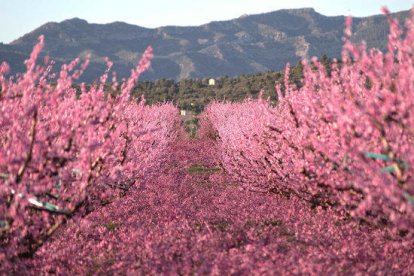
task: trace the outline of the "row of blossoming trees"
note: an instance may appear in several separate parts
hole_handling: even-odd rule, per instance
[[[284,83],[276,87],[280,100],[276,107],[265,100],[247,100],[242,103],[211,103],[202,115],[200,135],[214,137],[221,150],[221,161],[224,169],[247,189],[258,191],[271,191],[287,196],[297,196],[315,206],[336,208],[345,215],[353,215],[376,225],[388,224],[401,235],[412,233],[414,222],[414,60],[414,9],[412,19],[406,21],[406,32],[401,28],[397,21],[388,16],[388,10],[383,10],[389,18],[390,28],[388,50],[385,54],[378,50],[367,50],[364,44],[358,45],[351,43],[351,18],[347,21],[341,62],[334,62],[328,72],[315,58],[308,62],[304,61],[304,78],[302,87],[298,88],[289,82],[289,65],[286,70]]]
[[[170,153],[169,148],[182,134],[180,124],[181,120],[176,107],[171,104],[145,106],[143,101],[130,100],[130,92],[140,74],[150,66],[153,51],[149,46],[139,64],[132,72],[128,80],[118,83],[113,72],[112,77],[113,91],[122,91],[116,96],[104,93],[104,86],[109,76],[112,63],[107,59],[108,68],[97,83],[88,90],[82,85],[80,95],[71,85],[77,80],[88,65],[88,61],[81,63],[78,59],[67,65],[63,65],[57,78],[51,72],[53,62],[45,59],[45,66],[35,65],[44,44],[43,37],[39,37],[39,42],[34,48],[30,58],[26,61],[27,71],[21,75],[7,78],[8,66],[5,62],[0,67],[0,191],[0,262],[15,256],[29,256],[68,218],[88,212],[98,205],[109,202],[132,185],[157,172]]]

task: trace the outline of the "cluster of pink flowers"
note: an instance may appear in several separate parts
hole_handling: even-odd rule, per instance
[[[248,99],[242,103],[226,103],[214,102],[208,105],[200,117],[200,123],[199,136],[205,138],[210,138],[215,139],[219,146],[221,163],[225,170],[239,183],[246,188],[267,188],[268,178],[268,167],[263,163],[266,152],[261,143],[262,136],[266,127],[264,117],[266,111],[265,106],[261,104],[261,99],[258,101]]]
[[[367,50],[365,44],[356,45],[351,42],[351,18],[347,20],[341,61],[334,61],[328,72],[315,57],[310,62],[304,61],[304,79],[300,89],[289,82],[289,65],[286,69],[284,83],[276,87],[280,99],[277,106],[271,106],[267,100],[247,101],[240,103],[212,103],[206,110],[202,118],[201,133],[215,137],[221,149],[221,162],[226,171],[249,188],[276,192],[287,196],[294,195],[316,206],[337,207],[346,214],[350,214],[376,224],[390,224],[401,234],[412,233],[414,222],[414,187],[413,183],[414,149],[414,23],[413,18],[406,20],[406,31],[384,10],[390,24],[388,50],[385,54],[376,49]]]
[[[112,77],[112,93],[103,92],[113,63],[107,60],[107,70],[98,81],[88,90],[83,83],[79,94],[72,85],[82,74],[88,64],[88,60],[83,63],[77,59],[67,65],[63,65],[57,78],[51,72],[53,62],[45,58],[45,66],[35,65],[44,44],[44,38],[40,37],[39,42],[34,48],[30,58],[26,61],[27,71],[23,74],[7,78],[9,69],[6,63],[1,64],[0,69],[0,230],[1,239],[0,261],[18,255],[31,254],[65,221],[72,216],[89,212],[98,206],[112,201],[131,186],[156,173],[159,167],[169,158],[170,146],[182,135],[181,120],[177,108],[171,104],[144,105],[144,100],[138,101],[130,98],[131,89],[141,73],[149,68],[152,56],[152,47],[147,49],[137,67],[133,70],[129,79],[125,82],[118,83],[114,73]]]

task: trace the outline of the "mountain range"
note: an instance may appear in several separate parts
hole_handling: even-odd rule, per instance
[[[56,61],[57,69],[61,63],[67,63],[75,58],[90,55],[91,63],[83,78],[84,81],[93,81],[105,71],[104,57],[109,57],[114,63],[114,68],[120,77],[127,77],[142,53],[148,45],[153,45],[155,57],[150,70],[140,78],[151,80],[164,78],[173,79],[215,77],[227,75],[231,76],[283,69],[287,62],[295,64],[302,58],[317,56],[340,57],[345,16],[325,16],[310,8],[302,9],[289,9],[254,15],[246,15],[232,20],[211,22],[205,25],[184,27],[174,26],[167,26],[156,28],[146,28],[121,22],[115,22],[107,24],[93,24],[78,18],[69,19],[59,23],[49,22],[8,44],[0,44],[0,61],[7,61],[11,66],[13,73],[24,71],[24,61],[29,55],[38,38],[42,33],[45,37],[45,46],[42,54],[47,55]],[[385,50],[389,27],[386,16],[376,15],[367,17],[353,18],[353,40],[358,42],[364,40],[369,48],[373,47]],[[409,16],[409,10],[391,14],[401,22]]]

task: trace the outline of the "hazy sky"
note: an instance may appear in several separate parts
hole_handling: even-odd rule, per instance
[[[146,27],[156,27],[168,25],[198,25],[217,20],[223,20],[235,18],[245,14],[252,14],[272,11],[280,9],[291,8],[312,7],[324,15],[343,15],[364,16],[380,13],[381,6],[387,6],[392,12],[409,9],[414,5],[414,0],[208,0],[204,1],[198,0],[153,0],[147,1],[137,0],[5,0],[0,0],[0,42],[8,43],[13,40],[49,21],[59,22],[66,19],[77,17],[84,19],[92,23],[106,23],[116,21],[121,21]]]

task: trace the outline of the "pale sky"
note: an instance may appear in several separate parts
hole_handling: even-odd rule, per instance
[[[50,21],[59,22],[69,18],[78,17],[86,20],[91,23],[105,23],[120,21],[151,28],[169,25],[189,26],[199,25],[213,21],[233,19],[245,14],[254,14],[273,11],[281,9],[312,7],[318,12],[325,15],[342,15],[363,16],[379,14],[381,6],[386,6],[393,12],[410,9],[414,5],[414,0],[208,0],[204,1],[198,0],[152,0],[148,1],[138,0],[34,0],[0,0],[0,42],[7,43],[33,30],[43,24]]]

